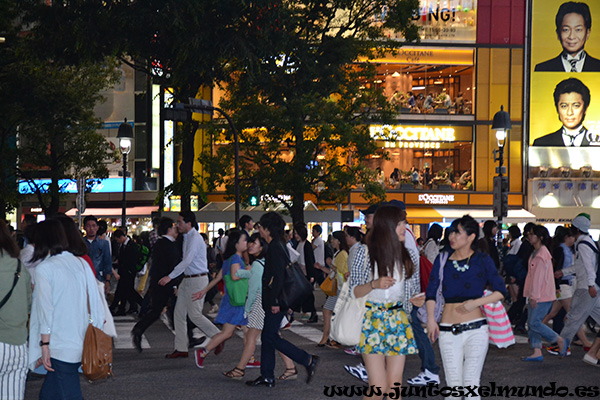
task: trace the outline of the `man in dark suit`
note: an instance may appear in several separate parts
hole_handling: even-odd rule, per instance
[[[583,147],[588,146],[593,142],[597,142],[597,138],[590,133],[583,125],[586,112],[590,102],[590,91],[581,81],[575,78],[570,78],[560,82],[555,88],[553,96],[559,119],[563,125],[559,130],[536,139],[533,143],[533,146],[576,147]]]
[[[589,38],[591,31],[591,14],[588,5],[582,2],[569,2],[561,4],[555,19],[557,37],[563,48],[562,53],[556,57],[547,61],[540,63],[535,66],[535,71],[546,72],[596,72],[600,71],[600,60],[594,58],[585,52],[584,47],[586,42]]]
[[[120,246],[118,252],[118,269],[119,279],[113,302],[111,306],[113,310],[118,306],[118,311],[113,315],[117,316],[126,314],[125,309],[127,301],[130,305],[128,313],[137,312],[137,305],[141,305],[143,299],[134,288],[135,278],[137,273],[136,266],[138,260],[140,256],[139,246],[125,234],[123,230],[117,229],[113,235],[116,241]]]
[[[176,241],[178,233],[173,220],[164,216],[158,223],[157,232],[159,237],[152,249],[152,267],[150,271],[150,283],[148,294],[150,297],[150,305],[149,310],[146,314],[134,327],[131,333],[134,345],[140,353],[142,350],[141,343],[142,335],[150,325],[160,318],[162,312],[173,292],[173,284],[162,286],[158,284],[158,281],[172,272],[174,268],[179,262],[181,258],[181,253],[178,245]]]

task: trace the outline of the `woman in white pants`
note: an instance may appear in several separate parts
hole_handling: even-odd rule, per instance
[[[489,339],[487,322],[479,307],[502,300],[507,290],[490,256],[477,250],[476,240],[479,232],[479,224],[471,217],[466,215],[458,220],[457,229],[450,233],[449,239],[452,252],[449,256],[442,253],[435,260],[426,293],[426,304],[428,316],[427,328],[429,337],[433,343],[439,336],[439,343],[447,385],[454,387],[479,386],[481,373],[487,352]],[[442,279],[442,292],[445,302],[440,324],[435,321],[436,294],[440,285]],[[493,291],[491,295],[483,297],[483,291],[487,285],[491,286]],[[462,392],[467,397],[477,399],[481,398],[466,391]],[[442,267],[442,277],[440,277],[440,261],[443,257],[446,261]]]

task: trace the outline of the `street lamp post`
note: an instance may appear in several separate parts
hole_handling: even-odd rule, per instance
[[[126,221],[126,209],[127,205],[126,196],[126,189],[127,167],[127,157],[130,152],[132,147],[133,137],[133,129],[131,125],[127,122],[127,118],[125,118],[123,123],[119,126],[117,138],[119,139],[119,147],[121,152],[123,156],[123,182],[122,205],[122,221],[121,223],[122,227],[125,231],[127,230]]]
[[[506,167],[503,166],[504,160],[504,148],[506,144],[511,126],[510,115],[504,110],[502,105],[500,111],[495,114],[493,119],[492,130],[496,131],[496,137],[498,146],[498,150],[494,150],[495,161],[499,161],[499,165],[496,170],[498,175],[494,178],[494,216],[498,218],[498,226],[497,245],[501,249],[501,241],[502,219],[507,216],[508,208],[508,179],[506,175]]]

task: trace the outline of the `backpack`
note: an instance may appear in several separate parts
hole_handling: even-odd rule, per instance
[[[592,238],[593,245],[589,242],[584,240],[578,243],[577,246],[581,245],[579,244],[584,244],[592,249],[592,250],[596,255],[596,260],[595,264],[596,268],[596,277],[595,281],[596,285],[600,286],[600,278],[599,267],[598,269],[600,262],[600,251],[599,251],[596,243],[595,243]],[[578,251],[577,247],[576,246],[576,251]]]
[[[139,255],[135,267],[136,272],[140,272],[148,261],[150,252],[149,248],[144,245],[138,244],[137,243]]]

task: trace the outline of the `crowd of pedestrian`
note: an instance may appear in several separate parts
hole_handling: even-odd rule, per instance
[[[586,351],[583,361],[598,367],[600,312],[598,266],[600,251],[590,235],[591,217],[579,213],[568,226],[558,227],[552,237],[546,227],[528,222],[522,230],[512,225],[503,248],[496,250],[497,227],[491,220],[481,225],[467,214],[445,229],[432,223],[425,238],[416,238],[408,225],[405,203],[393,201],[364,209],[366,232],[356,226],[346,226],[323,240],[321,227],[314,224],[309,241],[307,225],[298,222],[290,232],[279,213],[266,212],[256,224],[248,215],[241,218],[238,228],[220,232],[210,247],[209,238],[199,232],[194,212],[180,212],[176,221],[166,217],[154,221],[155,229],[148,235],[149,259],[144,259],[144,245],[117,228],[107,240],[105,224],[93,217],[85,217],[83,237],[72,219],[62,214],[39,223],[25,218],[22,240],[17,241],[2,220],[0,229],[0,398],[23,399],[28,368],[46,374],[40,399],[81,398],[79,375],[84,336],[89,322],[116,337],[112,315],[134,314],[139,318],[131,333],[133,345],[141,353],[144,332],[166,312],[175,331],[174,348],[167,359],[187,358],[191,348],[197,368],[211,367],[206,358],[211,352],[217,357],[238,328],[243,330],[244,346],[237,365],[222,374],[237,381],[245,378],[247,369],[260,367],[260,375],[247,381],[246,385],[273,387],[276,382],[299,378],[297,365],[305,367],[307,384],[315,377],[320,357],[298,347],[279,334],[296,319],[310,323],[319,321],[313,291],[295,305],[287,304],[285,273],[290,263],[297,263],[305,279],[315,289],[327,283],[327,294],[323,309],[323,334],[316,347],[342,348],[332,335],[331,320],[338,301],[339,289],[349,284],[351,298],[366,300],[359,343],[342,351],[363,358],[360,364],[344,366],[352,375],[387,392],[396,382],[403,382],[406,355],[418,354],[422,362],[419,374],[406,380],[409,385],[439,384],[442,367],[447,386],[479,385],[490,341],[498,346],[496,322],[486,308],[507,309],[508,330],[504,334],[527,333],[531,353],[520,358],[524,362],[543,362],[545,341],[546,353],[562,357],[570,355],[572,345],[581,344]],[[147,290],[136,290],[136,279],[147,260]],[[276,353],[282,358],[286,370],[275,375]],[[438,341],[443,365],[436,365],[433,345]],[[211,302],[208,313],[217,313],[213,321],[204,313],[204,301]],[[111,299],[111,279],[119,282]],[[221,292],[220,305],[214,304],[215,294]],[[200,330],[204,337],[194,337],[194,329]],[[591,328],[596,337],[588,337]]]

